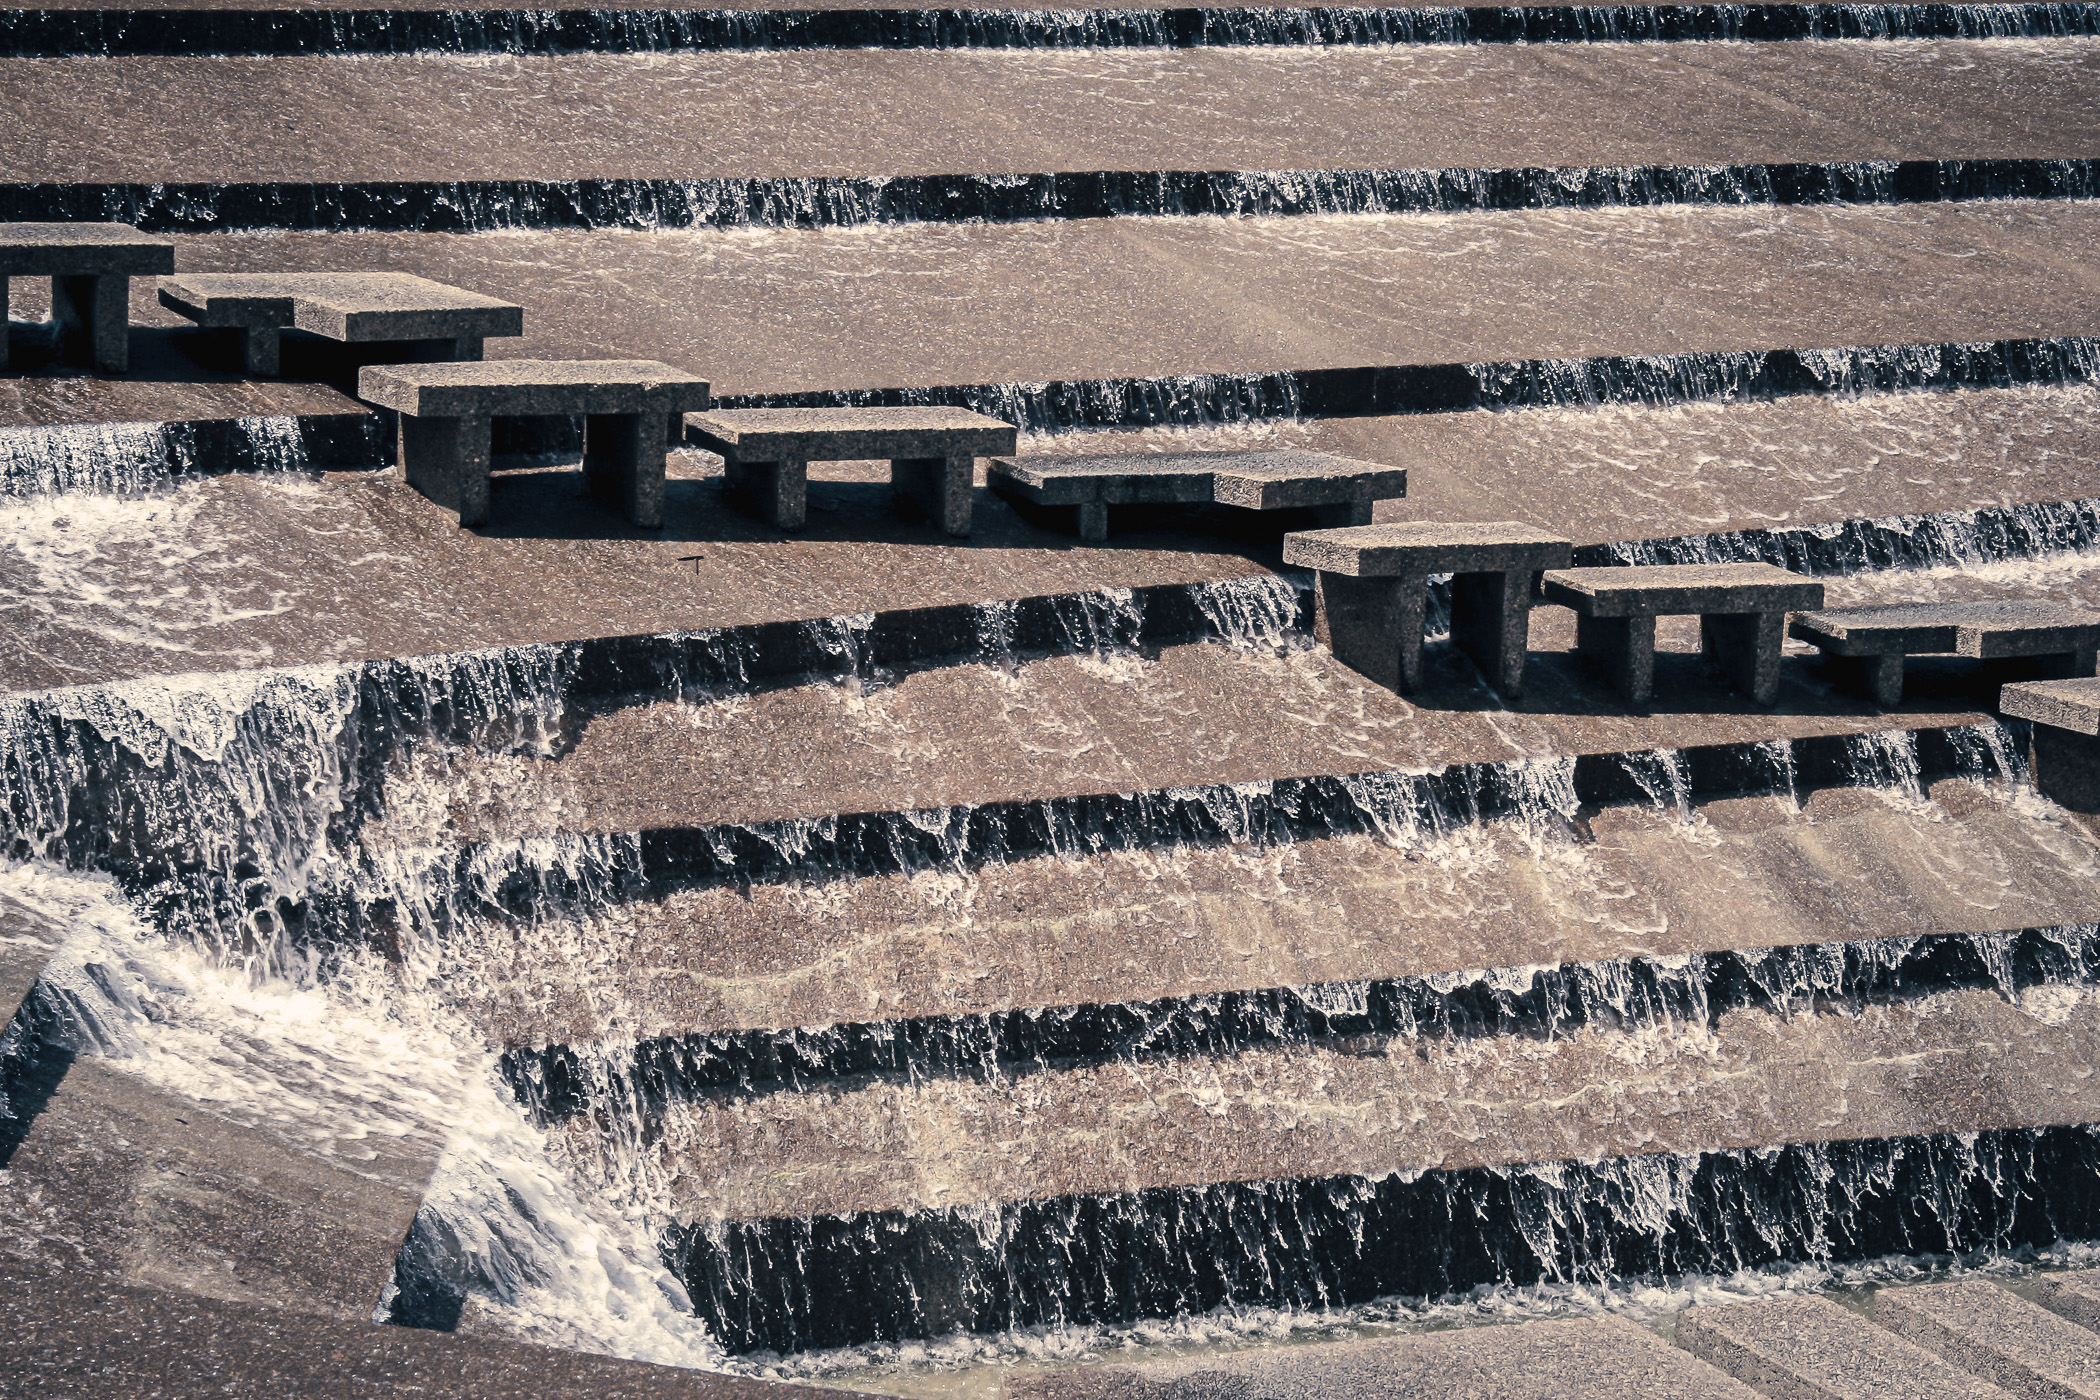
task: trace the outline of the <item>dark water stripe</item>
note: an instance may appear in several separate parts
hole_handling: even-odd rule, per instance
[[[994,1078],[1083,1064],[1231,1054],[1280,1045],[1308,1045],[1357,1037],[1558,1037],[1595,1024],[1626,1030],[1673,1024],[1709,1025],[1726,1013],[1751,1007],[1791,1015],[1823,1002],[1886,1004],[1979,987],[2010,995],[2045,982],[2089,986],[2100,980],[2100,928],[2070,926],[1985,933],[1958,933],[1725,951],[1672,959],[1633,958],[1540,967],[1525,982],[1506,973],[1469,979],[1402,977],[1113,1003],[1092,1003],[771,1031],[652,1038],[614,1056],[590,1046],[507,1050],[500,1063],[514,1094],[542,1125],[605,1110],[642,1118],[645,1139],[668,1106],[698,1097],[800,1091],[848,1079]]]
[[[1888,204],[1995,199],[2079,199],[2100,196],[2100,161],[2085,159],[1991,159],[1767,164],[1265,171],[1120,171],[855,177],[276,183],[0,183],[0,221],[114,220],[158,232],[209,232],[247,229],[468,232],[507,229],[750,227],[815,228],[904,223],[1000,223],[1105,217],[1443,213],[1669,205]]]
[[[1040,1326],[1134,1323],[1250,1304],[1317,1310],[1390,1296],[1432,1298],[1484,1285],[1570,1280],[1595,1283],[1688,1273],[1726,1273],[1784,1263],[2028,1248],[2100,1236],[2100,1129],[2070,1126],[1902,1137],[1424,1173],[1233,1183],[928,1211],[734,1222],[672,1230],[662,1248],[714,1335],[729,1351],[781,1351]],[[399,1266],[410,1278],[440,1273],[440,1242],[413,1229]]]
[[[1030,10],[915,9],[729,10],[683,9],[643,10],[102,9],[0,10],[0,56],[168,56],[410,53],[548,54],[695,50],[1025,48],[1734,41],[2085,36],[2100,32],[2100,6],[2088,3],[1986,4],[1521,5],[1472,8],[1223,8]]]

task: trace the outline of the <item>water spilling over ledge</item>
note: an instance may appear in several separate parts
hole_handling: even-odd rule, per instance
[[[855,8],[778,10],[638,9],[587,10],[0,9],[0,57],[425,52],[529,54],[780,48],[1056,48],[1412,44],[1755,41],[1834,39],[2057,37],[2100,33],[2100,8],[2088,3],[1943,4],[1547,5],[1456,7],[1286,7],[1040,10]]]

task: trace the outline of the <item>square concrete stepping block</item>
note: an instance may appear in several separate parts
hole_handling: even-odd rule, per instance
[[[173,242],[118,223],[0,223],[0,369],[9,364],[7,278],[15,276],[51,277],[53,314],[60,326],[63,356],[112,374],[128,370],[129,278],[174,272]]]
[[[1823,1297],[1797,1298],[1691,1309],[1677,1315],[1677,1345],[1778,1400],[2007,1400],[2006,1391],[1946,1364],[1941,1358]]]
[[[2003,686],[1998,699],[2002,714],[2033,722],[2029,777],[2037,789],[2063,806],[2080,813],[2100,813],[2100,678],[2088,678],[2027,682]]]
[[[972,526],[975,458],[1014,450],[1018,431],[1006,423],[959,407],[927,407],[719,410],[686,416],[685,439],[724,457],[726,493],[750,505],[776,529],[800,528],[806,521],[808,461],[889,459],[894,490],[952,535],[968,535]]]
[[[1755,1400],[1756,1392],[1629,1321],[1602,1318],[1468,1328],[1341,1343],[1313,1344],[1236,1352],[1160,1363],[1013,1372],[1002,1385],[1004,1400],[1662,1400]]]
[[[1572,542],[1522,522],[1410,522],[1292,533],[1284,541],[1284,562],[1318,570],[1322,622],[1335,657],[1374,680],[1404,694],[1421,686],[1424,621],[1430,574],[1452,574],[1452,639],[1508,701],[1520,698],[1528,643],[1529,612],[1541,571],[1565,566],[1572,556]]]
[[[662,525],[667,421],[709,402],[709,382],[656,361],[513,361],[368,366],[359,371],[359,397],[400,414],[399,459],[405,478],[427,497],[458,510],[462,527],[485,524],[489,516],[490,419],[501,416],[584,416],[585,424],[584,473],[594,499],[619,508],[638,526]]]
[[[1981,1280],[1887,1290],[1876,1297],[1875,1318],[1882,1325],[1970,1373],[2028,1400],[2100,1400],[2100,1336],[2037,1304]]]
[[[1878,703],[1892,706],[1901,700],[1904,657],[1913,654],[1950,654],[1978,658],[2057,656],[2065,674],[2093,675],[2100,646],[2100,613],[2039,599],[1894,605],[1816,611],[1795,616],[1789,634],[1818,647],[1828,657],[1855,658],[1861,661]]]
[[[1820,608],[1825,600],[1822,583],[1764,564],[1581,568],[1547,572],[1542,580],[1545,599],[1574,609],[1578,619],[1578,650],[1602,664],[1629,705],[1644,706],[1652,699],[1655,625],[1657,616],[1694,614],[1700,617],[1704,654],[1760,705],[1775,702],[1788,611]]]
[[[198,274],[163,278],[157,291],[160,303],[203,326],[234,328],[240,332],[246,373],[271,376],[279,372],[281,330],[290,327],[343,343],[422,343],[433,359],[480,360],[485,337],[522,335],[523,308],[413,275],[389,272]]]
[[[1296,449],[1234,453],[1145,454],[1003,458],[992,462],[987,480],[994,490],[1033,506],[1073,508],[1079,537],[1096,543],[1107,538],[1107,508],[1116,505],[1216,504],[1257,511],[1312,508],[1323,527],[1369,525],[1375,500],[1405,497],[1406,470]]]

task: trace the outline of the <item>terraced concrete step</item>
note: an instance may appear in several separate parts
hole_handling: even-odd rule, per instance
[[[1460,1329],[1438,1333],[1220,1355],[1138,1365],[1014,1372],[1001,1385],[1002,1400],[1222,1400],[1256,1394],[1276,1400],[1588,1400],[1627,1400],[1665,1394],[1693,1400],[1751,1400],[1755,1392],[1663,1343],[1655,1334],[1622,1319],[1596,1319]]]
[[[2100,138],[2071,115],[2100,99],[2100,40],[2069,39],[2012,45],[1986,41],[1915,45],[1593,45],[1569,52],[1549,47],[1124,50],[1075,56],[1009,51],[890,52],[871,50],[471,59],[415,54],[376,65],[308,55],[261,65],[242,59],[0,60],[0,105],[25,115],[22,139],[0,154],[0,181],[195,183],[790,178],[1072,171],[1225,171],[1637,166],[2100,156]],[[248,140],[252,115],[266,109],[281,141]],[[427,140],[426,113],[447,113],[446,140]]]
[[[2100,1271],[2078,1270],[2045,1275],[2035,1279],[2029,1287],[2030,1296],[2044,1307],[2091,1330],[2100,1331]]]
[[[717,233],[532,232],[485,238],[403,233],[224,235],[177,238],[178,267],[188,272],[389,267],[528,306],[531,335],[490,348],[500,358],[656,358],[707,374],[719,395],[1491,361],[2083,335],[2100,328],[2100,282],[2092,274],[2100,213],[2087,203],[2003,202],[1919,206],[1550,210],[1459,217],[1120,221]],[[173,313],[138,304],[141,321],[173,325]]]
[[[2042,1307],[1982,1281],[1965,1281],[1882,1292],[1875,1301],[1875,1317],[1881,1324],[1952,1363],[2027,1400],[2069,1400],[2100,1395],[2100,1337]]]
[[[1776,1400],[1881,1400],[1894,1394],[1924,1400],[2003,1400],[2007,1392],[1948,1365],[1938,1355],[1903,1340],[1824,1297],[1809,1296],[1775,1301],[1692,1308],[1676,1315],[1676,1344]]]

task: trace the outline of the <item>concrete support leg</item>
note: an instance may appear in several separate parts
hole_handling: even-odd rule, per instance
[[[807,508],[807,459],[748,462],[729,456],[725,460],[725,494],[776,528],[784,530],[801,528],[805,524]]]
[[[256,325],[238,328],[244,373],[252,377],[276,377],[281,371],[281,329],[274,325]]]
[[[1706,658],[1758,704],[1768,706],[1776,702],[1787,614],[1780,612],[1703,615],[1701,619],[1702,650]]]
[[[1362,578],[1322,571],[1318,574],[1320,629],[1337,659],[1374,682],[1403,694],[1418,691],[1422,682],[1423,620],[1427,594],[1427,575]]]
[[[1372,523],[1373,502],[1367,500],[1325,504],[1313,507],[1313,514],[1318,528],[1338,528],[1368,525]]]
[[[461,527],[475,527],[486,524],[490,515],[490,465],[491,425],[488,417],[420,418],[399,414],[399,463],[408,484],[440,505],[457,510]]]
[[[2068,809],[2085,814],[2100,814],[2100,738],[2038,723],[2033,726],[2030,773],[2037,790]]]
[[[62,355],[73,362],[88,364],[101,373],[122,374],[128,370],[129,332],[129,277],[118,275],[53,277],[52,282],[53,315],[60,327]]]
[[[1497,572],[1464,573],[1453,576],[1451,637],[1454,644],[1471,658],[1488,681],[1506,701],[1520,700],[1528,648],[1529,612],[1533,594],[1533,577],[1529,569]]]
[[[657,439],[655,415],[622,414],[586,416],[583,467],[588,489],[593,499],[624,514],[636,527],[661,528],[665,493],[666,447]]]
[[[484,358],[484,338],[477,336],[462,336],[454,339],[451,358],[458,362],[481,362]]]
[[[1102,501],[1080,503],[1074,506],[1076,533],[1081,541],[1092,543],[1104,542],[1108,537],[1108,507]]]
[[[955,536],[969,535],[972,527],[974,488],[974,457],[952,454],[942,457],[892,459],[891,479],[894,490],[939,526],[945,533]]]
[[[1578,651],[1602,667],[1625,702],[1632,707],[1645,707],[1652,700],[1656,625],[1655,617],[1598,618],[1578,614]]]
[[[2100,655],[2093,649],[2083,649],[2042,658],[2041,679],[2075,679],[2092,677],[2100,667]]]

